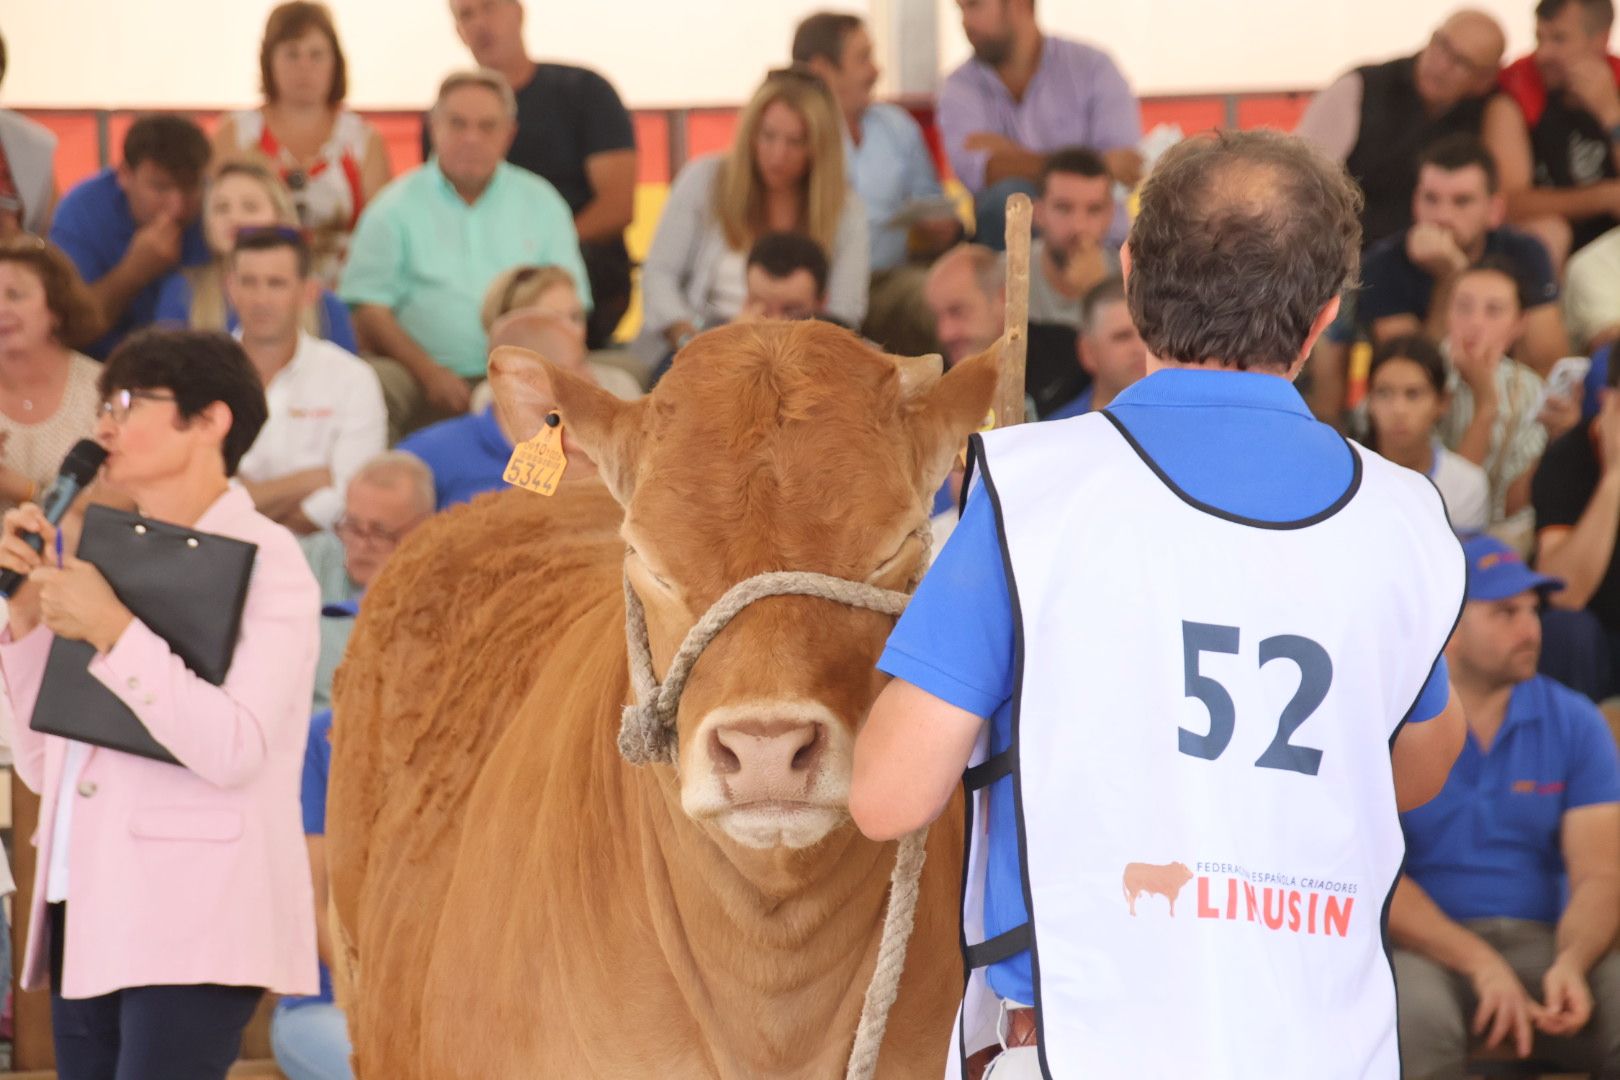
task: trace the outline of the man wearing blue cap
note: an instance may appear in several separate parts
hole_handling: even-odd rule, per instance
[[[1602,1077],[1620,1077],[1620,955],[1611,950],[1620,921],[1620,763],[1608,725],[1591,701],[1536,671],[1542,638],[1538,609],[1546,594],[1564,587],[1564,581],[1534,572],[1504,543],[1485,535],[1467,541],[1467,604],[1446,653],[1453,685],[1464,705],[1470,735],[1439,797],[1401,816],[1408,847],[1405,873],[1397,886],[1389,916],[1399,994],[1399,1025],[1404,1072],[1411,1078],[1462,1077],[1471,1032],[1493,1047],[1506,1041],[1521,1059],[1529,1054]]]

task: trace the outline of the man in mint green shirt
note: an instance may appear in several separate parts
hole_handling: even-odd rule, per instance
[[[488,343],[479,317],[486,287],[501,272],[519,265],[558,265],[570,271],[585,302],[590,303],[589,287],[569,206],[548,181],[503,161],[516,131],[516,107],[511,89],[499,74],[481,69],[452,75],[443,82],[430,118],[436,154],[427,163],[393,181],[365,209],[354,232],[339,292],[352,309],[362,351],[374,356],[394,427],[405,431],[428,417],[465,413],[473,384],[484,376]]]

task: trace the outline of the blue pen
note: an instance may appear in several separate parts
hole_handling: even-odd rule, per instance
[[[58,569],[63,568],[63,537],[62,533],[59,529],[55,535],[54,545],[56,564]]]

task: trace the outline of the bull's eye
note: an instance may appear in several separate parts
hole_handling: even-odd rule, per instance
[[[884,577],[896,568],[909,555],[913,542],[917,540],[917,534],[913,533],[908,535],[888,558],[883,561],[869,576],[868,581],[875,581]]]
[[[672,593],[676,590],[673,585],[653,570],[647,561],[643,558],[639,552],[632,548],[630,552],[632,558],[643,574],[663,590]]]

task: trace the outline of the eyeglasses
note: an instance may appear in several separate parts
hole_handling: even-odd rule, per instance
[[[163,401],[174,402],[177,398],[171,393],[143,390],[122,389],[116,392],[102,402],[99,408],[99,415],[111,417],[114,422],[120,425],[126,422],[135,402],[140,401]]]
[[[391,530],[370,524],[357,522],[345,515],[334,524],[333,531],[345,542],[365,542],[387,547],[396,546],[417,522],[413,521],[401,529]]]

